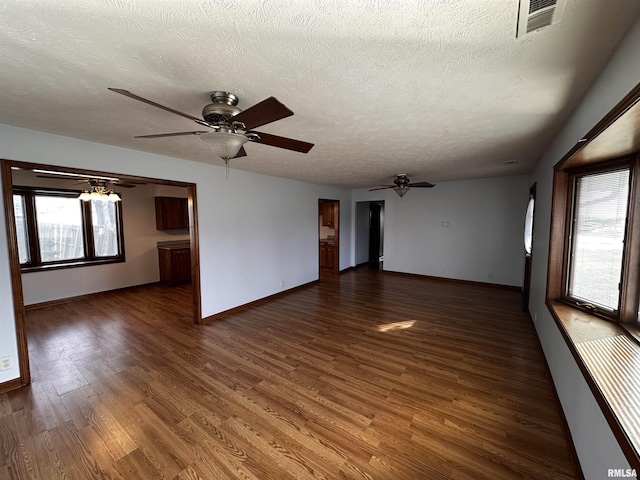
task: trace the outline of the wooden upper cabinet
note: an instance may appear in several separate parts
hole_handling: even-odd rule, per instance
[[[334,227],[334,211],[332,203],[333,202],[327,201],[320,203],[320,213],[322,217],[322,226]]]
[[[157,230],[183,230],[189,228],[188,207],[188,199],[184,198],[170,197],[155,197],[156,221],[156,226]]]

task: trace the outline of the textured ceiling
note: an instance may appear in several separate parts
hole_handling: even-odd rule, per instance
[[[233,160],[231,167],[315,183],[354,187],[370,187],[389,182],[396,173],[408,173],[413,181],[437,181],[528,173],[640,13],[638,0],[568,0],[559,23],[515,39],[518,0],[275,0],[246,1],[208,0],[1,0],[0,11],[0,122],[87,140],[222,165],[196,136],[134,140],[135,135],[202,129],[189,120],[108,91],[107,87],[121,88],[199,117],[211,90],[227,90],[239,96],[242,109],[273,95],[294,111],[296,115],[259,128],[263,131],[315,143],[307,155],[258,144],[247,144],[248,157]]]

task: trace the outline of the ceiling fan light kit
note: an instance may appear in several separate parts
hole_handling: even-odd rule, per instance
[[[398,186],[393,188],[393,190],[402,198],[410,189],[409,187],[405,186]]]
[[[242,147],[249,139],[247,136],[237,133],[221,131],[216,132],[210,132],[198,135],[205,142],[215,155],[224,159],[230,159],[236,157]]]

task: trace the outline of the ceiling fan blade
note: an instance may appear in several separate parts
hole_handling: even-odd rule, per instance
[[[386,185],[388,186],[383,186],[376,188],[369,189],[369,191],[373,191],[385,189],[394,188],[397,186],[395,185]]]
[[[407,186],[411,188],[431,188],[435,186],[435,185],[428,182],[418,182],[414,183],[409,183]]]
[[[234,157],[232,158],[237,158],[247,156],[246,149],[245,151],[244,147],[241,147],[237,155]]]
[[[199,118],[163,105],[153,101],[146,99],[135,94],[127,90],[123,89],[111,88],[109,86],[108,90],[112,91],[131,98],[167,111],[181,116],[190,119],[199,123],[203,123],[203,120]]]
[[[255,128],[287,117],[293,115],[292,111],[274,97],[270,97],[230,118],[230,122],[241,122],[245,125],[247,130]]]
[[[118,188],[116,187],[130,188],[134,188],[138,185],[134,184],[125,182],[122,183],[118,182],[114,182],[113,181],[112,186]]]
[[[211,133],[208,131],[190,131],[188,132],[178,132],[162,134],[143,135],[137,136],[132,137],[135,138],[155,138],[168,137],[177,136],[196,135],[200,135],[206,133]]]
[[[76,180],[79,178],[73,177],[65,177],[53,175],[36,175],[37,178],[53,179],[60,180]]]
[[[307,153],[315,144],[288,138],[265,133],[252,131],[247,133],[254,133],[259,135],[259,139],[254,140],[254,142],[295,151],[303,153]]]

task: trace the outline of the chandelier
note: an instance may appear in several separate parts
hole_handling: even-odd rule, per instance
[[[92,201],[90,200],[98,201],[117,202],[121,200],[120,196],[112,189],[107,181],[90,179],[88,188],[85,188],[78,198],[83,201]]]

